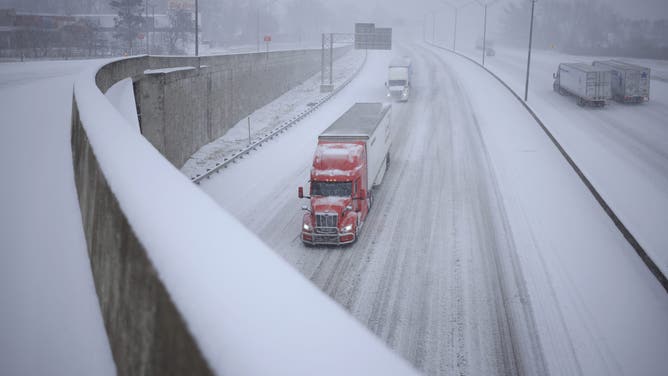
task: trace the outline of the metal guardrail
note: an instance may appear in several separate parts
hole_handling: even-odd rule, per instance
[[[236,163],[237,160],[248,154],[253,150],[282,133],[309,115],[316,110],[323,104],[327,102],[341,90],[347,86],[361,71],[364,67],[367,61],[368,53],[365,51],[364,59],[362,63],[351,77],[350,77],[330,93],[316,101],[314,105],[287,121],[264,136],[256,140],[243,149],[238,151],[228,158],[225,158],[223,162],[216,163],[215,167],[208,169],[203,174],[199,174],[190,179],[197,185],[203,178],[210,178],[211,175],[218,172],[222,169],[227,167],[231,163]]]
[[[620,219],[582,171],[533,110],[509,85],[493,72],[470,57],[446,47],[441,46],[429,41],[425,41],[428,45],[450,52],[468,60],[486,71],[502,84],[525,108],[530,114],[566,160],[571,167],[615,225],[620,232],[664,289],[668,294],[668,279]]]

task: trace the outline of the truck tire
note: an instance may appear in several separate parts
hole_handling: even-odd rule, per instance
[[[583,107],[585,106],[585,100],[583,98],[579,97],[578,96],[577,101],[578,106]]]
[[[390,155],[389,151],[386,155],[386,170],[389,169],[390,165]]]

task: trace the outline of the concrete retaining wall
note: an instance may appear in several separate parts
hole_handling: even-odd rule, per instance
[[[204,145],[220,137],[233,126],[256,109],[262,107],[305,80],[320,70],[321,50],[297,50],[265,53],[242,54],[202,57],[139,57],[117,61],[104,66],[96,75],[96,83],[103,92],[120,79],[132,77],[135,84],[135,97],[137,102],[142,133],[173,165],[180,168],[194,152]],[[351,47],[335,48],[334,59],[338,58],[349,51]],[[145,70],[160,70],[146,75]],[[164,68],[186,68],[170,70]]]
[[[211,370],[137,238],[99,166],[80,118],[76,97],[73,102],[72,131],[71,138],[75,178],[85,235],[95,284],[108,337],[119,375],[211,375]],[[133,78],[140,108],[142,133],[172,164],[179,166],[198,148],[221,135],[231,126],[257,108],[269,102],[316,72],[320,67],[319,51],[289,51],[268,54],[250,54],[201,58],[167,57],[139,57],[120,60],[107,64],[98,71],[95,78],[98,87],[103,93],[115,83],[127,77]],[[148,69],[190,66],[198,67],[201,63],[202,68],[155,74],[143,74]],[[342,55],[347,49],[338,49],[336,55]]]
[[[118,375],[208,375],[212,373],[174,304],[147,257],[146,253],[136,237],[101,171],[79,118],[75,99],[72,121],[72,134],[71,139],[75,178],[88,252],[97,293]]]

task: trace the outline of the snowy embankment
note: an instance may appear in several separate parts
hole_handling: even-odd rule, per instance
[[[552,90],[553,74],[560,62],[581,62],[590,63],[594,60],[605,60],[611,57],[592,57],[567,55],[552,51],[534,50],[532,54],[528,103],[558,140],[624,224],[664,274],[668,276],[668,232],[664,230],[668,217],[668,101],[668,62],[642,59],[619,59],[649,66],[652,70],[652,76],[649,101],[638,105],[622,104],[612,101],[604,108],[582,108],[576,105],[574,98],[560,96]],[[518,93],[523,94],[526,74],[526,51],[507,48],[497,48],[495,57],[486,57],[486,65]],[[467,56],[480,60],[479,50],[463,50]]]
[[[207,171],[216,167],[216,165],[228,159],[249,145],[249,141],[254,142],[267,135],[288,121],[295,118],[327,97],[330,93],[320,93],[321,74],[318,73],[265,106],[255,111],[248,117],[241,120],[222,137],[200,148],[184,165],[180,170],[189,177],[201,175]],[[364,51],[353,50],[334,62],[333,85],[338,87],[352,76],[359,69],[365,58]]]
[[[530,298],[543,352],[551,374],[606,375],[610,374],[647,375],[662,374],[668,367],[665,351],[668,346],[668,303],[663,290],[560,154],[522,105],[494,78],[479,67],[456,55],[432,48],[457,75],[473,109],[495,171]]]
[[[73,81],[82,69],[100,62],[86,61],[13,63],[0,64],[0,111],[2,118],[0,129],[0,161],[3,179],[0,189],[0,334],[0,373],[4,375],[112,375],[116,373],[101,314],[90,268],[72,169],[70,138]]]
[[[135,131],[95,86],[94,71],[79,77],[75,87],[75,94],[82,123],[103,173],[131,226],[212,369],[219,374],[259,375],[276,374],[296,375],[317,374],[414,374],[413,370],[384,346],[381,342],[299,274],[193,184],[154,149],[149,142]]]

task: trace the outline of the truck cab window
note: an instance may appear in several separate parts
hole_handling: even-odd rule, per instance
[[[348,197],[352,195],[352,182],[333,182],[313,181],[311,184],[311,194],[314,196],[327,196]]]

